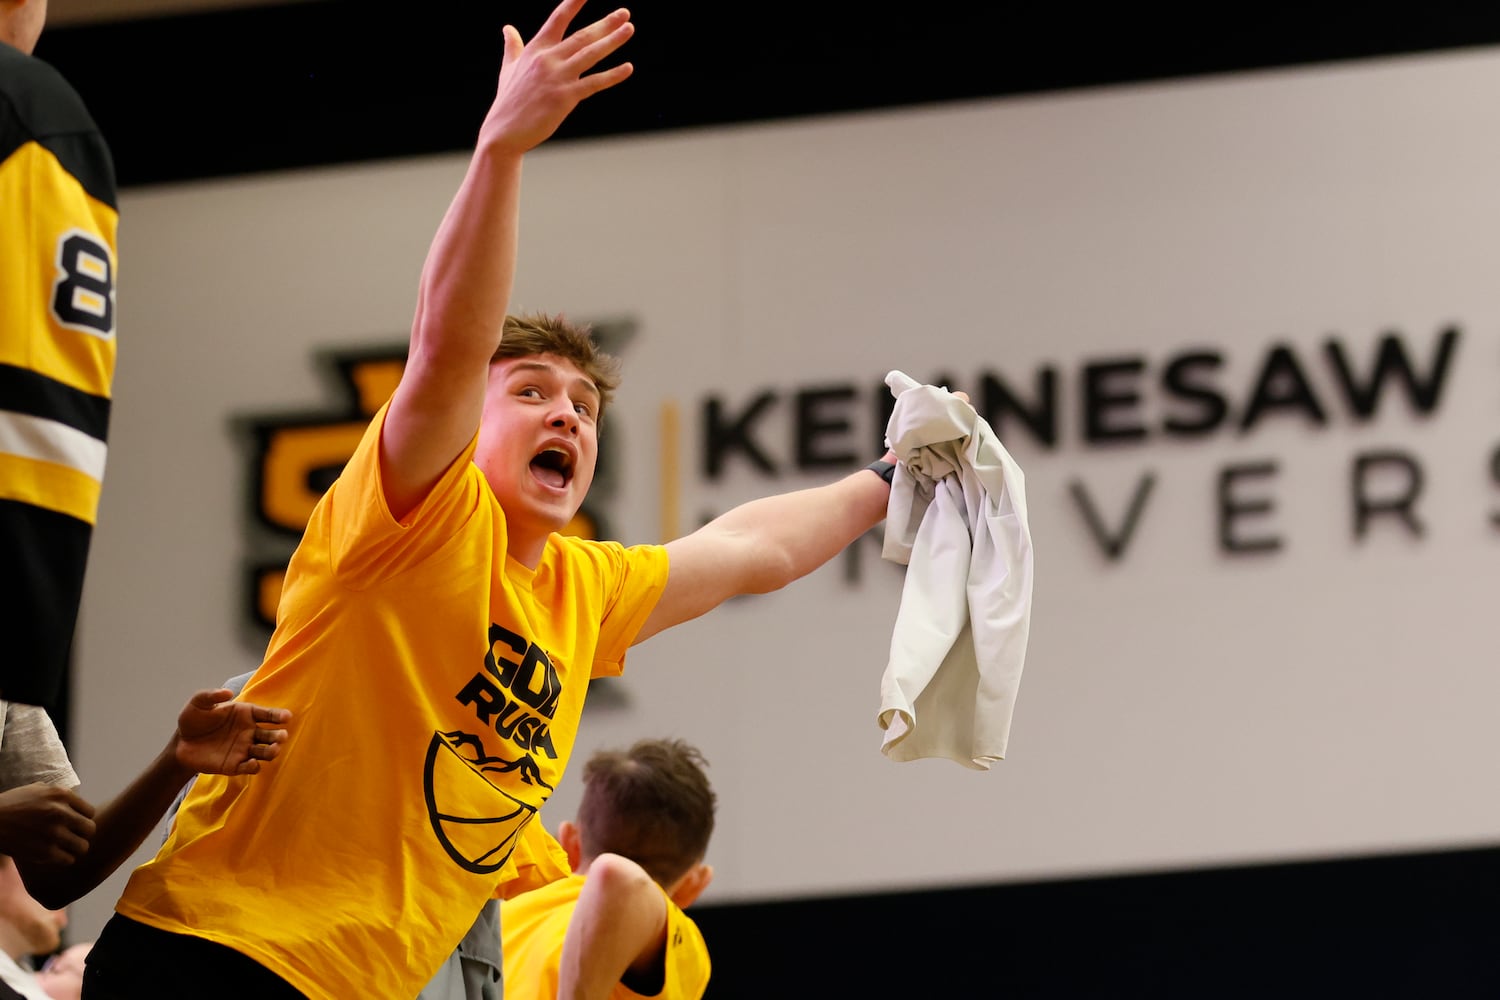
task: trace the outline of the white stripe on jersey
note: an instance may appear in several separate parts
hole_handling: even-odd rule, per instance
[[[102,483],[108,446],[104,442],[59,422],[29,415],[0,410],[0,453],[66,466]]]

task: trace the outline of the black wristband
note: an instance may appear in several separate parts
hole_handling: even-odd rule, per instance
[[[893,480],[896,464],[882,460],[878,460],[869,464],[866,469],[875,473],[889,485],[893,484]]]

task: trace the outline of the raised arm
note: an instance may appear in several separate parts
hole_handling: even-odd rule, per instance
[[[668,543],[669,575],[663,594],[634,641],[638,643],[665,629],[704,614],[735,595],[773,592],[820,567],[885,518],[891,488],[879,475],[864,469],[831,484],[758,499],[735,507],[689,535]]]
[[[550,136],[580,101],[629,77],[630,63],[584,75],[623,44],[634,31],[624,8],[568,35],[568,27],[585,0],[563,0],[530,42],[524,44],[514,26],[504,27],[504,53],[496,96],[483,123],[468,170],[436,234],[423,269],[406,367],[387,416],[382,443],[386,502],[398,518],[414,507],[470,440],[479,425],[489,362],[499,343],[515,272],[522,157]]]

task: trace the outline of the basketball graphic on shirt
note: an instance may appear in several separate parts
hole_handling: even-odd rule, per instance
[[[435,732],[429,746],[423,777],[429,817],[434,833],[451,858],[464,869],[481,874],[497,871],[510,856],[521,829],[538,809],[498,788],[486,774],[519,771],[524,782],[537,770],[535,762],[524,752],[514,760],[489,755],[480,736],[463,731]]]

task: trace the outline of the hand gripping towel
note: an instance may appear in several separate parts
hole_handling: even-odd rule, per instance
[[[944,757],[979,771],[1004,758],[1027,647],[1032,596],[1033,555],[1026,511],[1023,472],[972,406],[944,388],[920,384],[900,371],[891,371],[885,381],[896,398],[885,440],[898,457],[886,519],[882,558],[908,566],[881,689],[878,723],[884,731],[881,752],[894,761]]]

